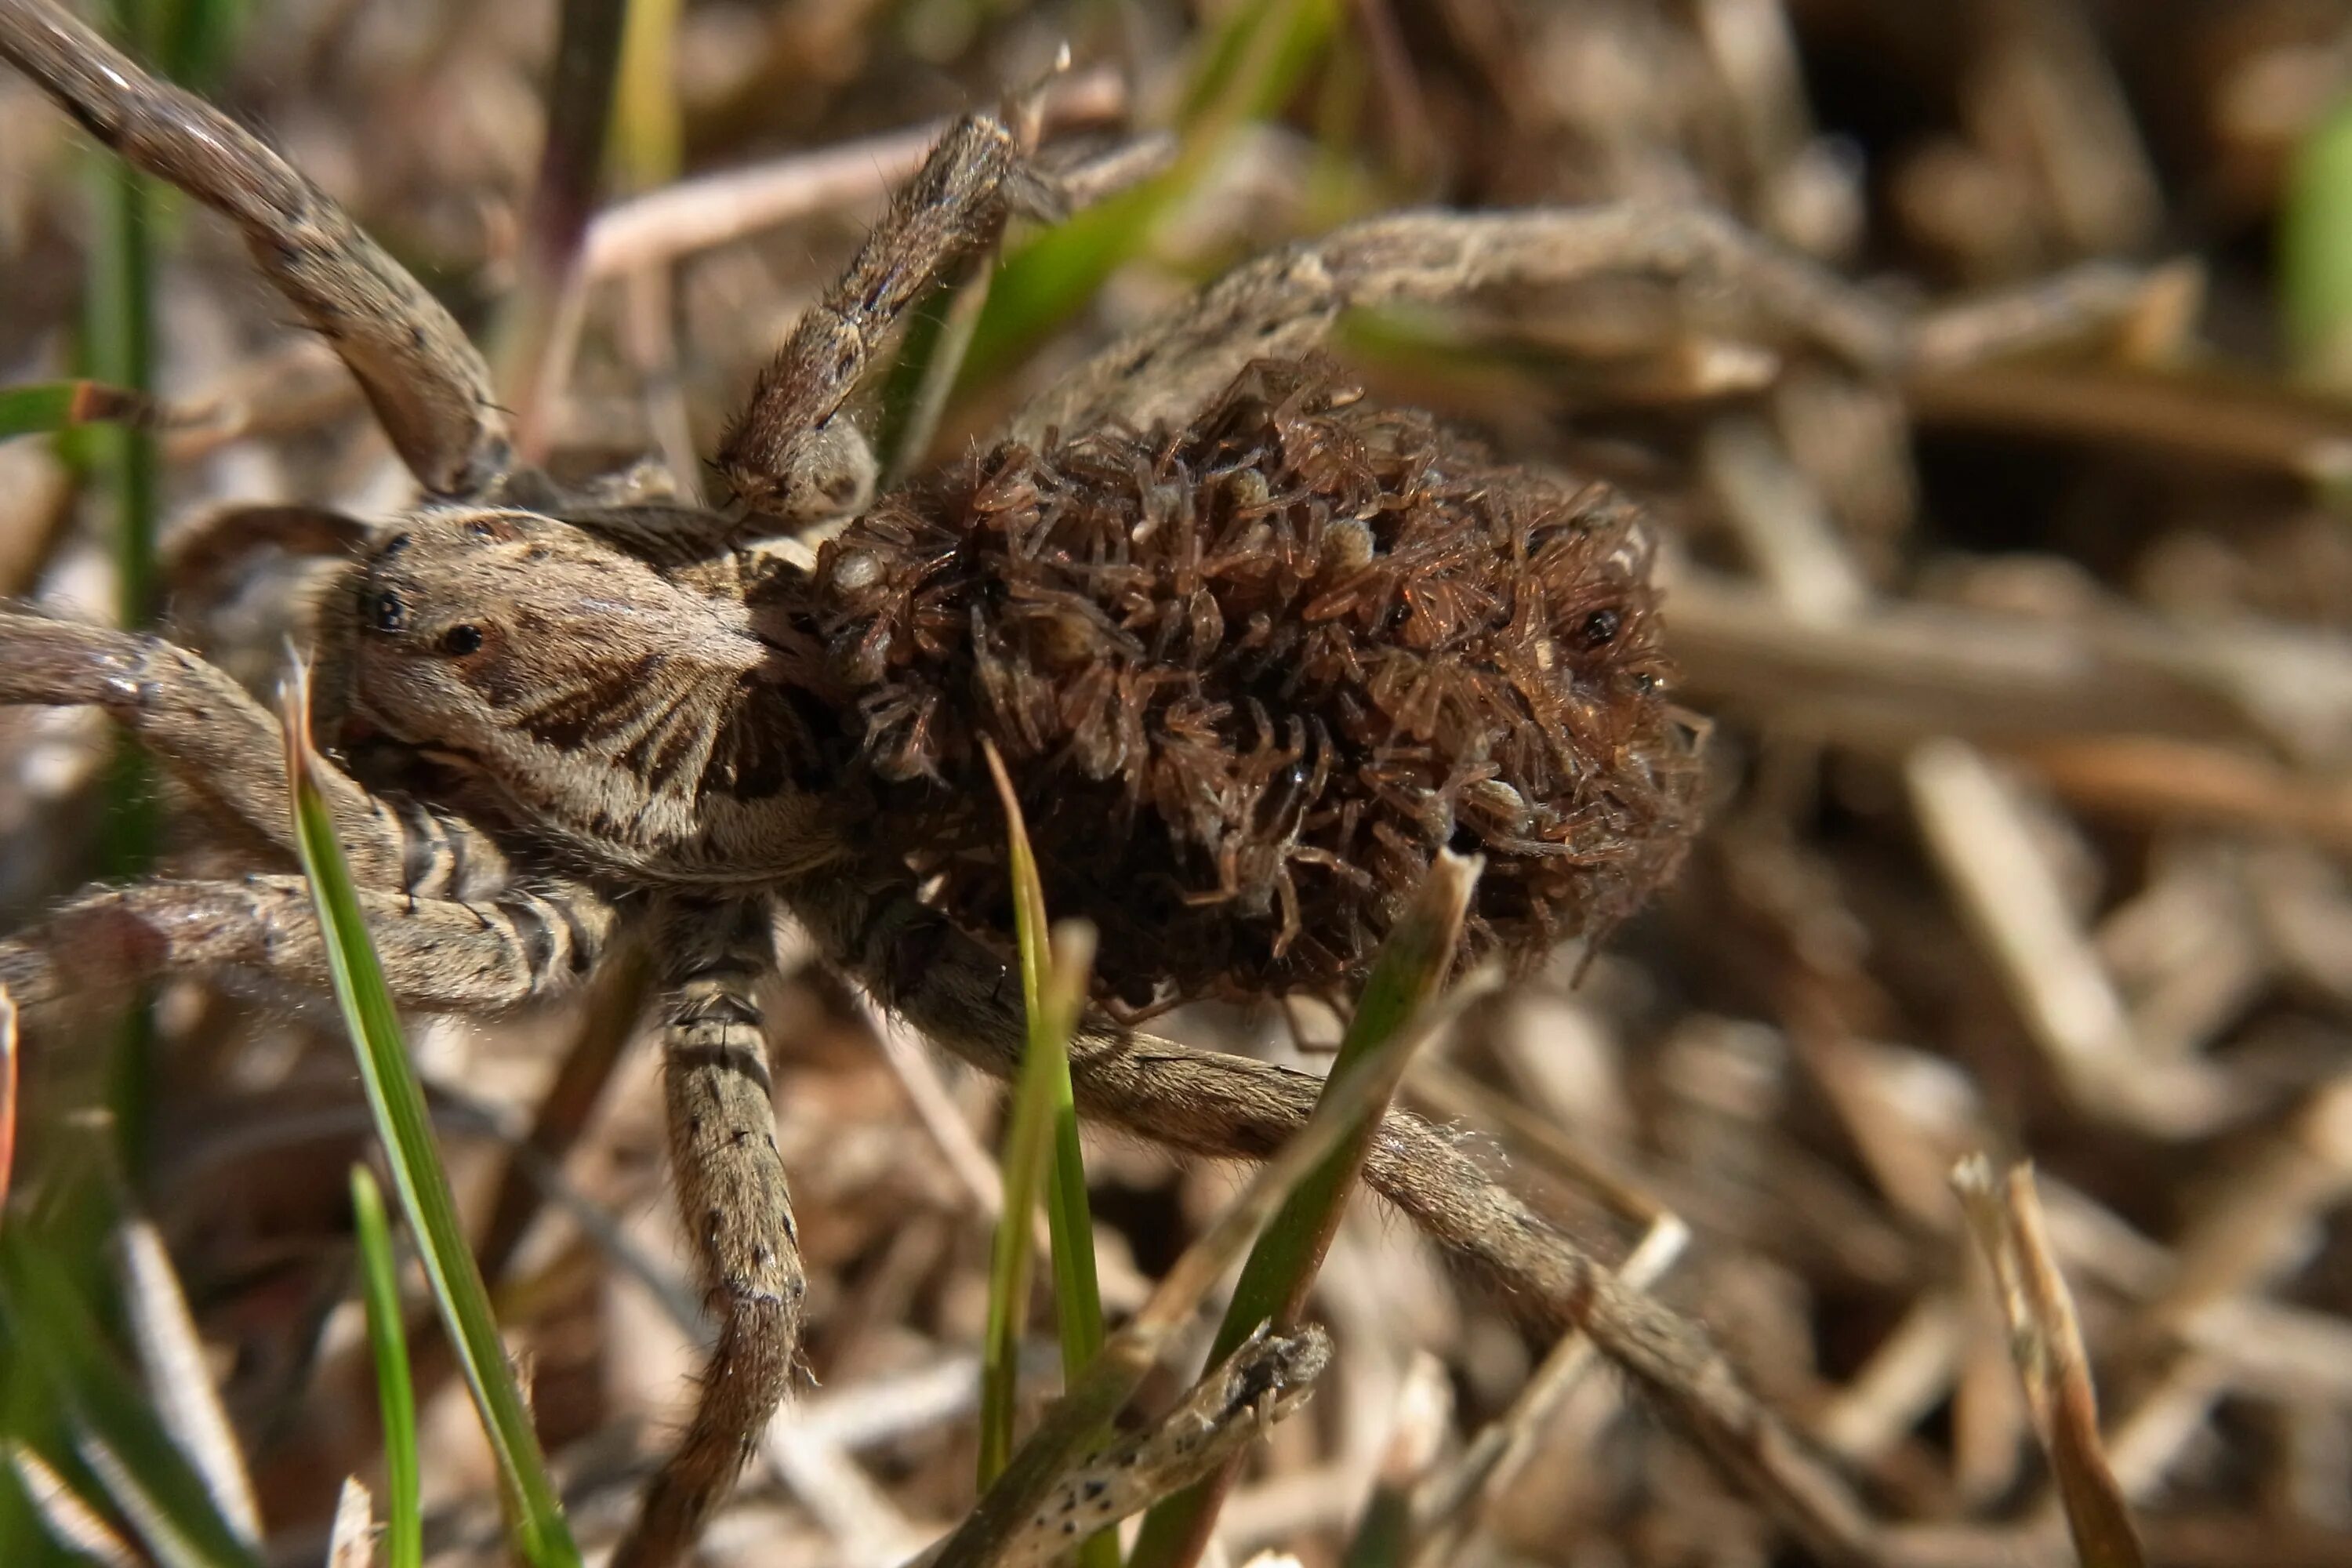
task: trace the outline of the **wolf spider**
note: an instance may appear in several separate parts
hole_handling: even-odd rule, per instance
[[[517,462],[483,361],[443,306],[260,141],[39,0],[0,0],[0,49],[96,137],[243,231],[255,263],[342,359],[425,496],[415,510],[370,531],[322,605],[314,720],[341,764],[322,768],[336,824],[394,990],[411,1008],[494,1015],[578,985],[626,929],[655,953],[670,1152],[686,1229],[719,1324],[698,1407],[615,1562],[636,1568],[672,1561],[730,1488],[787,1387],[797,1352],[803,1281],[757,1001],[780,914],[804,929],[819,952],[935,1042],[1003,1079],[1020,1052],[1001,896],[980,886],[969,807],[978,740],[1013,756],[1026,795],[1081,818],[1050,888],[1057,911],[1097,913],[1143,994],[1107,988],[1074,1053],[1086,1117],[1181,1152],[1261,1159],[1298,1128],[1318,1089],[1310,1076],[1141,1035],[1119,1020],[1145,996],[1154,967],[1185,971],[1188,990],[1257,994],[1357,973],[1418,866],[1450,842],[1484,849],[1499,901],[1474,910],[1473,932],[1521,963],[1663,877],[1689,824],[1635,516],[1598,492],[1495,463],[1419,418],[1360,406],[1310,356],[1342,311],[1571,282],[1603,271],[1715,286],[1865,371],[1885,374],[1917,355],[1920,324],[1699,207],[1401,213],[1249,263],[1077,368],[1014,416],[995,452],[877,500],[874,460],[845,408],[893,325],[1013,216],[1051,218],[1070,182],[1032,159],[1017,115],[970,115],[942,138],[844,273],[801,319],[716,457],[732,500],[716,510],[570,489]],[[0,611],[0,702],[101,707],[280,868],[234,880],[154,879],[89,890],[1,945],[0,976],[22,1004],[132,977],[191,975],[320,988],[322,942],[292,852],[279,722],[224,673],[156,637]],[[1581,1331],[1819,1547],[1853,1556],[1859,1520],[1843,1491],[1745,1392],[1700,1330],[1625,1288],[1448,1140],[1393,1112],[1365,1172],[1466,1273],[1496,1289],[1534,1333]],[[1244,932],[1207,968],[1160,941],[1124,887],[1153,888],[1191,942]],[[813,566],[776,542],[852,519]],[[1139,847],[1139,861],[1087,862],[1086,837]]]

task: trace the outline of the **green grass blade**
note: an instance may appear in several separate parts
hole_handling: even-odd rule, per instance
[[[1104,1343],[1105,1331],[1067,1050],[1086,1002],[1095,940],[1091,925],[1075,921],[1049,930],[1042,884],[1016,794],[992,744],[988,756],[1006,814],[1027,1037],[1007,1141],[1005,1211],[999,1226],[999,1253],[1008,1253],[1003,1303],[992,1289],[988,1355],[984,1361],[982,1486],[992,1484],[1010,1458],[1020,1332],[1025,1307],[1031,1214],[1041,1168],[1046,1188],[1056,1316],[1066,1381],[1074,1384]],[[1086,1568],[1118,1568],[1116,1536],[1106,1531],[1087,1540],[1079,1552]],[[1016,1165],[1026,1188],[1017,1207],[1013,1195]]]
[[[1055,1277],[1056,1314],[1066,1376],[1074,1379],[1101,1349],[1105,1333],[1079,1127],[1071,1083],[1068,1050],[1084,1002],[1097,938],[1090,923],[1074,921],[1058,923],[1050,933],[1050,966],[1042,1012],[1045,1023],[1032,1026],[1029,1051],[1047,1057],[1053,1131],[1052,1164],[1048,1173],[1047,1202]]]
[[[684,161],[684,114],[676,91],[676,40],[683,0],[628,0],[612,100],[611,130],[605,163],[614,186],[632,193],[656,189],[677,179]]]
[[[90,169],[90,193],[96,221],[84,308],[84,363],[94,381],[142,400],[150,394],[153,377],[151,234],[154,207],[144,177],[104,153]],[[119,622],[127,627],[143,626],[152,616],[155,599],[158,466],[152,437],[143,430],[100,425],[85,431],[84,440],[91,471],[106,488],[111,506]]]
[[[365,1166],[354,1164],[351,1178],[354,1219],[361,1258],[368,1335],[375,1366],[383,1434],[387,1527],[383,1543],[388,1568],[421,1568],[423,1558],[421,1489],[415,1394],[399,1295],[394,1245],[379,1186]]]
[[[1073,1379],[1101,1347],[1104,1332],[1067,1051],[1086,996],[1093,939],[1090,928],[1073,924],[1049,935],[1042,886],[1016,795],[992,746],[988,754],[1005,806],[1027,1036],[1022,1069],[1015,1086],[1003,1159],[1005,1199],[992,1260],[988,1334],[984,1351],[980,1481],[986,1488],[1000,1477],[1012,1453],[1018,1354],[1033,1267],[1032,1223],[1040,1186],[1049,1189],[1048,1215],[1065,1373]]]
[[[1360,1108],[1329,1153],[1305,1176],[1267,1226],[1246,1259],[1209,1355],[1212,1365],[1223,1360],[1261,1326],[1294,1324],[1341,1217],[1388,1102],[1385,1092]],[[1458,950],[1465,903],[1447,891],[1433,899],[1426,892],[1385,943],[1366,983],[1326,1083],[1325,1100],[1387,1059],[1391,1044],[1439,994]],[[1130,1557],[1130,1568],[1178,1568],[1199,1558],[1233,1475],[1230,1466],[1150,1510]]]
[[[1042,884],[1022,813],[1002,761],[991,745],[989,759],[1007,815],[1027,1036],[1024,1069],[1033,1064],[1043,1087],[1037,1091],[1051,1121],[1052,1145],[1047,1199],[1065,1371],[1074,1378],[1100,1349],[1105,1334],[1068,1052],[1086,1003],[1096,938],[1090,923],[1071,921],[1049,928]]]
[[[56,1452],[42,1452],[53,1470],[91,1477],[154,1558],[168,1568],[250,1568],[259,1561],[221,1515],[195,1467],[173,1446],[154,1414],[152,1403],[100,1336],[98,1312],[60,1261],[25,1232],[13,1231],[0,1240],[0,1321],[10,1363],[44,1381],[70,1436],[71,1466]],[[100,1512],[94,1498],[84,1496],[84,1505]]]
[[[298,846],[323,931],[333,988],[352,1036],[370,1107],[436,1302],[479,1412],[499,1475],[510,1543],[533,1568],[577,1568],[581,1559],[563,1520],[534,1432],[504,1350],[434,1141],[423,1094],[408,1058],[395,1010],[370,942],[353,884],[314,774],[316,761],[308,729],[309,673],[299,668],[288,686],[285,721]]]
[[[2352,388],[2352,100],[2347,100],[2306,134],[2293,163],[2281,209],[2277,257],[2277,289],[2283,326],[2299,374],[2313,384],[2340,390]]]
[[[86,173],[93,233],[86,265],[79,349],[84,374],[142,396],[152,392],[154,377],[154,241],[161,202],[149,180],[108,153],[94,152]],[[76,444],[87,474],[106,495],[115,574],[116,621],[129,630],[147,626],[158,607],[159,468],[154,439],[146,430],[103,424],[84,428]],[[120,881],[145,873],[162,837],[158,798],[147,758],[127,734],[117,734],[103,786],[97,859],[100,877]],[[121,1168],[136,1176],[148,1142],[154,1042],[147,995],[134,990],[110,1046],[107,1093]],[[113,0],[105,12],[114,37],[143,45],[159,13],[153,0]]]
[[[1127,1403],[1185,1326],[1201,1299],[1307,1178],[1353,1138],[1362,1119],[1385,1106],[1414,1048],[1462,1005],[1492,989],[1493,976],[1483,970],[1465,978],[1440,1005],[1426,1008],[1360,1055],[1357,1071],[1333,1077],[1305,1127],[1259,1169],[1239,1196],[1177,1262],[1134,1316],[1113,1336],[1052,1409],[933,1561],[930,1568],[982,1568],[995,1560],[1015,1526],[1033,1512],[1055,1482],[1097,1442],[1102,1426]],[[1476,861],[1442,853],[1390,942],[1390,947],[1425,946],[1442,931],[1457,931],[1478,869]]]

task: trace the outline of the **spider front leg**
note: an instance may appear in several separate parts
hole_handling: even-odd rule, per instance
[[[509,466],[509,441],[484,362],[447,310],[334,205],[254,136],[200,100],[148,76],[89,29],[43,0],[0,0],[0,51],[60,103],[92,134],[136,167],[174,185],[238,225],[258,268],[353,372],[397,452],[427,489],[441,494],[478,494]]]
[[[1867,374],[1889,377],[1919,364],[1943,368],[2029,346],[2052,332],[2053,303],[2080,329],[2125,319],[2144,301],[2147,274],[2109,264],[2092,264],[1998,300],[1916,316],[1703,205],[1627,204],[1486,212],[1416,211],[1365,220],[1243,265],[1188,301],[1112,344],[1023,409],[1012,425],[1011,438],[1034,445],[1051,428],[1070,436],[1115,419],[1140,429],[1185,423],[1257,359],[1297,358],[1318,349],[1348,310],[1407,303],[1444,305],[1494,289],[1559,288],[1606,275],[1645,276],[1724,296],[1749,321],[1821,349]]]
[[[1022,136],[1002,117],[984,113],[967,116],[941,139],[832,289],[800,318],[788,342],[758,380],[747,407],[721,442],[716,458],[747,511],[793,527],[856,510],[871,493],[877,470],[865,439],[840,412],[894,325],[957,261],[992,242],[1011,215],[1055,219],[1071,205],[1064,183],[1032,165]]]
[[[683,1228],[695,1244],[700,1284],[719,1321],[719,1335],[700,1379],[701,1399],[683,1440],[646,1492],[638,1518],[613,1558],[613,1568],[663,1568],[686,1552],[732,1486],[790,1384],[796,1361],[804,1278],[784,1172],[775,1138],[771,1079],[756,990],[773,969],[772,913],[763,901],[713,905],[677,900],[656,915],[655,946],[663,965],[664,1086],[669,1144]]]
[[[126,726],[198,797],[290,857],[295,853],[280,723],[225,672],[163,638],[0,609],[0,705],[96,706]],[[510,875],[504,855],[484,833],[413,802],[379,799],[338,768],[324,763],[317,773],[355,877],[362,886],[461,899],[487,896],[507,887]]]
[[[153,880],[87,891],[28,931],[0,943],[0,981],[21,1004],[37,1006],[160,978],[185,976],[322,996],[331,985],[323,938],[306,880],[299,876],[269,875],[234,880]],[[359,899],[389,985],[402,1005],[436,1012],[488,1016],[567,990],[588,973],[609,939],[616,919],[611,905],[583,887],[552,884],[536,892],[510,889],[481,903],[419,898],[383,889],[363,889]]]
[[[1013,439],[1034,444],[1051,428],[1070,436],[1114,419],[1145,430],[1158,424],[1181,425],[1223,391],[1255,360],[1298,358],[1319,348],[1347,310],[1406,302],[1445,304],[1488,289],[1560,286],[1607,274],[1650,275],[1683,283],[1716,284],[1750,307],[1753,313],[1868,368],[1888,367],[1901,354],[1904,324],[1898,313],[1817,265],[1756,236],[1719,211],[1703,206],[1631,204],[1488,212],[1419,211],[1365,220],[1251,261],[1096,355],[1021,411],[1012,427]]]

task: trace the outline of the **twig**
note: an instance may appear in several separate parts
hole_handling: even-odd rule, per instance
[[[1263,1330],[1204,1375],[1176,1408],[1141,1432],[1076,1462],[986,1561],[990,1568],[1040,1568],[1072,1550],[1077,1540],[1105,1529],[1190,1485],[1230,1459],[1304,1402],[1330,1359],[1330,1342],[1322,1330],[1310,1325],[1279,1333]],[[908,1568],[940,1568],[957,1538],[950,1536]]]
[[[2053,871],[2033,840],[2018,803],[1977,751],[1958,741],[1929,742],[1913,752],[1906,771],[1923,830],[1962,910],[2070,1097],[2086,1111],[2162,1135],[2185,1136],[2217,1127],[2237,1110],[2231,1084],[2191,1063],[2158,1059],[2136,1041],[2120,995],[2067,905]]]
[[[373,1561],[373,1500],[367,1488],[355,1477],[347,1477],[340,1489],[326,1555],[327,1568],[370,1568]]]
[[[582,271],[588,279],[603,279],[665,263],[798,219],[880,199],[912,173],[949,122],[940,121],[740,169],[699,177],[607,207],[591,221],[583,246]],[[1123,111],[1128,99],[1122,78],[1110,70],[1085,70],[1055,82],[1045,97],[1046,129],[1112,120]]]
[[[1454,1464],[1426,1481],[1415,1500],[1415,1545],[1410,1561],[1431,1568],[1459,1560],[1466,1543],[1480,1531],[1487,1510],[1524,1471],[1555,1414],[1599,1358],[1589,1337],[1571,1333],[1556,1343],[1504,1415],[1488,1425]],[[1670,1268],[1690,1239],[1688,1228],[1671,1214],[1660,1215],[1616,1274],[1617,1280],[1628,1289],[1645,1289]]]
[[[1962,1161],[1952,1178],[1969,1222],[1998,1280],[2015,1358],[2036,1429],[2053,1468],[2074,1542],[2084,1568],[2139,1568],[2145,1559],[2122,1494],[2105,1456],[2098,1424],[2096,1403],[2072,1299],[2051,1253],[2029,1166],[2018,1165],[1997,1182],[1990,1163],[1979,1154]]]

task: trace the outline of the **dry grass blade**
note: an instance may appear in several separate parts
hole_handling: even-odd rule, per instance
[[[881,199],[917,168],[950,121],[942,121],[860,138],[739,168],[700,175],[611,205],[594,216],[583,241],[583,270],[592,281],[673,262],[796,220]],[[1115,70],[1089,69],[1073,73],[1049,87],[1043,105],[1048,129],[1113,119],[1127,107],[1125,82]]]
[[[31,1509],[52,1541],[63,1550],[104,1568],[142,1568],[144,1559],[105,1519],[80,1499],[64,1479],[28,1445],[12,1441],[7,1447],[9,1463]]]
[[[2142,1568],[2147,1559],[2104,1449],[2094,1388],[2072,1299],[2053,1256],[2030,1165],[2019,1164],[1997,1179],[1989,1160],[1979,1154],[1962,1162],[1952,1176],[1969,1224],[1994,1272],[2011,1333],[2011,1343],[2038,1436],[2050,1458],[2077,1553],[2085,1568]]]
[[[1964,911],[2062,1081],[2084,1110],[2139,1128],[2180,1135],[2210,1128],[2231,1110],[2223,1085],[2192,1062],[2165,1061],[2144,1050],[2116,986],[2068,904],[2057,873],[2031,832],[2021,805],[1980,753],[1959,740],[1941,740],[1918,747],[1907,762],[1908,783],[1926,836]]]
[[[367,1488],[355,1478],[346,1478],[338,1495],[326,1558],[326,1568],[372,1568],[373,1558],[373,1501]]]
[[[1092,1531],[1091,1540],[1116,1544],[1111,1527],[1226,1463],[1304,1403],[1330,1360],[1330,1341],[1321,1329],[1309,1325],[1280,1333],[1263,1330],[1204,1375],[1172,1410],[1147,1426],[1081,1459],[1059,1479],[992,1560],[992,1568],[1041,1568],[1069,1552],[1074,1537]],[[947,1548],[944,1541],[909,1568],[933,1568]]]
[[[76,1439],[75,1450],[82,1464],[97,1477],[120,1512],[130,1521],[149,1554],[163,1568],[214,1568],[215,1560],[184,1532],[167,1504],[148,1489],[146,1481],[104,1438],[86,1433]]]
[[[121,1292],[133,1344],[159,1419],[168,1436],[199,1474],[221,1517],[245,1543],[258,1548],[262,1539],[260,1514],[241,1448],[214,1383],[178,1275],[152,1223],[134,1215],[117,1228],[115,1247]]]
[[[1482,1430],[1454,1465],[1430,1479],[1416,1498],[1412,1551],[1408,1560],[1436,1568],[1463,1557],[1462,1549],[1480,1526],[1485,1510],[1530,1463],[1555,1413],[1599,1359],[1591,1340],[1580,1334],[1564,1337],[1551,1350],[1507,1412]],[[1661,1214],[1618,1272],[1619,1280],[1631,1289],[1645,1290],[1671,1268],[1691,1239],[1688,1228],[1679,1218]]]

